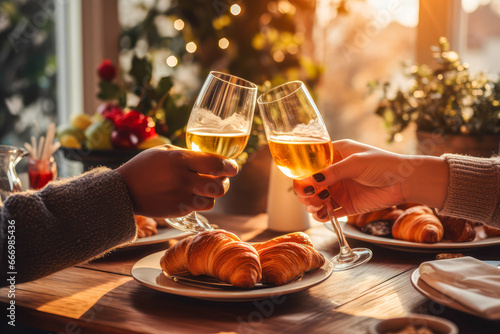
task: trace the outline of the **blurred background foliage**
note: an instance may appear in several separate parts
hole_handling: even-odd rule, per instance
[[[500,134],[500,80],[497,74],[488,74],[480,72],[472,76],[469,72],[469,65],[462,62],[458,53],[450,49],[450,45],[446,37],[441,37],[432,51],[434,59],[439,65],[433,69],[427,65],[411,65],[405,70],[409,80],[407,89],[400,88],[395,91],[390,82],[383,83],[383,96],[375,113],[384,119],[384,124],[389,134],[390,142],[413,122],[417,124],[417,129],[430,132],[437,130],[443,134],[461,134],[474,136],[493,135]]]
[[[0,5],[0,143],[21,146],[34,130],[32,121],[36,118],[43,131],[50,122],[55,120],[57,114],[56,103],[56,65],[54,19],[50,12],[53,7],[53,0],[27,1],[11,1],[1,0]]]

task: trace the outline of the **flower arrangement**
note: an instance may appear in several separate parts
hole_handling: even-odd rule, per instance
[[[500,82],[498,78],[493,78],[483,73],[475,75],[470,75],[467,63],[462,63],[457,52],[451,51],[449,43],[445,37],[440,37],[438,46],[433,48],[433,55],[440,66],[433,70],[426,65],[412,65],[408,70],[410,88],[406,90],[398,89],[392,97],[390,83],[383,83],[383,96],[376,110],[376,114],[382,117],[390,136],[389,141],[393,141],[396,135],[400,134],[410,123],[415,122],[418,130],[429,131],[437,130],[442,134],[462,134],[475,136],[500,134]]]
[[[102,61],[97,70],[100,79],[97,97],[104,102],[99,106],[95,116],[91,117],[86,114],[81,114],[72,118],[71,125],[60,128],[58,132],[58,136],[63,146],[73,148],[99,149],[103,150],[116,149],[146,149],[157,145],[174,143],[178,145],[183,145],[185,125],[189,116],[190,108],[185,104],[179,102],[182,97],[171,92],[173,85],[171,77],[163,77],[153,84],[151,73],[152,65],[147,59],[134,56],[132,60],[132,65],[128,75],[129,81],[117,80],[118,69],[107,59]]]

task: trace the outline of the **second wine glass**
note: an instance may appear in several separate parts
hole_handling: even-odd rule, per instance
[[[249,139],[257,95],[257,85],[235,76],[219,72],[212,71],[207,77],[194,105],[187,126],[186,140],[188,148],[194,151],[199,151],[216,154],[229,159],[235,159],[242,153]],[[200,232],[213,229],[205,218],[194,212],[183,217],[165,219],[169,224],[181,230]]]
[[[258,102],[270,150],[274,160],[280,170],[289,177],[295,179],[302,179],[313,175],[333,163],[333,147],[324,122],[304,84],[299,81],[293,81],[277,87],[263,94],[258,98]],[[335,271],[350,269],[366,262],[373,256],[371,250],[364,248],[351,249],[348,244],[334,213],[339,207],[334,208],[330,197],[324,203],[327,208],[328,214],[340,245],[340,253],[331,260]]]

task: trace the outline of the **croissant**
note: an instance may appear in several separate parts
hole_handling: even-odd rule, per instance
[[[470,241],[474,240],[476,236],[476,232],[471,222],[467,221],[467,220],[449,217],[443,216],[438,216],[443,226],[444,230],[444,234],[443,238],[455,242],[463,242]]]
[[[392,233],[394,238],[409,241],[427,243],[435,243],[440,241],[443,237],[444,231],[443,226],[437,217],[436,217],[431,209],[425,206],[416,206],[408,209],[397,219],[392,228]]]
[[[261,249],[259,253],[262,269],[263,281],[273,285],[282,285],[288,283],[300,274],[316,269],[323,266],[325,262],[323,255],[316,251],[312,246],[305,244],[301,244],[293,242],[282,242]]]
[[[274,238],[265,242],[257,243],[251,245],[259,252],[263,249],[280,243],[288,242],[292,242],[311,246],[312,247],[313,245],[308,235],[302,232],[289,233],[289,234]]]
[[[364,227],[367,224],[373,221],[381,220],[388,221],[392,224],[403,212],[403,210],[395,208],[389,208],[362,214],[348,217],[348,222],[360,228]]]
[[[488,237],[493,236],[500,236],[500,228],[498,228],[485,224],[483,224],[483,228],[485,232]]]
[[[216,230],[212,231],[206,231],[182,240],[166,251],[160,262],[161,268],[169,275],[177,275],[184,274],[189,272],[193,275],[207,275],[241,288],[252,288],[261,278],[262,274],[260,262],[258,253],[253,247],[246,243],[241,241],[237,236],[229,232],[222,230]]]
[[[158,233],[157,228],[157,223],[155,220],[151,218],[138,215],[135,215],[134,217],[137,227],[137,234],[138,238],[141,238],[150,236],[155,235]]]

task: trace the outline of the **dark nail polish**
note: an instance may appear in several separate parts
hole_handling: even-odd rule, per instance
[[[327,217],[328,213],[324,213],[323,215],[317,217],[320,219],[325,219]]]
[[[315,190],[313,186],[308,186],[304,188],[304,193],[308,195],[311,195],[315,193]]]
[[[325,176],[321,173],[317,173],[313,175],[313,177],[316,181],[317,182],[321,182],[325,180]]]
[[[323,200],[327,199],[329,196],[330,195],[328,190],[324,189],[326,190],[321,191],[318,195],[319,198]]]

